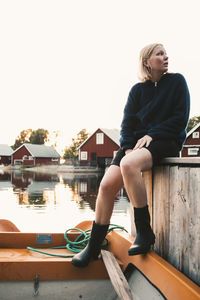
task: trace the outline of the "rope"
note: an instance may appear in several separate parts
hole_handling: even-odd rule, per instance
[[[77,253],[81,252],[86,246],[90,238],[91,229],[84,231],[78,228],[70,228],[64,233],[64,237],[67,243],[65,246],[54,247],[48,248],[46,249],[68,249],[70,252]],[[50,253],[35,248],[29,247],[27,247],[28,250],[52,256],[59,257],[67,258],[71,258],[74,256],[73,254],[69,255],[62,255]],[[68,232],[71,231],[73,231],[71,230],[80,232],[80,234],[74,241],[70,241],[67,236]],[[117,229],[121,229],[127,231],[124,227],[120,226],[121,225],[110,224],[107,234],[111,232],[112,230]],[[108,244],[108,240],[105,238],[103,243],[102,246],[107,246]]]

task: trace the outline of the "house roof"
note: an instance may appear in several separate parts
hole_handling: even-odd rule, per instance
[[[187,134],[187,138],[197,129],[200,127],[200,122],[190,130]]]
[[[58,152],[56,151],[54,147],[50,146],[41,145],[25,143],[26,144],[21,145],[18,149],[15,150],[15,152],[22,147],[25,146],[29,152],[30,152],[33,157],[37,157],[54,158],[60,158],[60,156]]]
[[[12,148],[9,146],[5,144],[0,144],[0,156],[11,156],[13,152]]]
[[[110,129],[102,128],[98,128],[95,132],[88,137],[78,148],[79,149],[96,133],[99,129],[105,134],[118,145],[120,145],[120,130],[116,129]]]
[[[100,128],[100,130],[101,130],[109,137],[118,145],[120,145],[120,130],[116,129],[112,129]]]

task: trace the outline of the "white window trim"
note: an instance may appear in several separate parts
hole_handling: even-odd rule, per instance
[[[23,160],[21,159],[14,159],[14,164],[15,166],[16,162],[21,162],[21,164],[23,164]]]
[[[78,189],[80,193],[87,193],[88,187],[87,182],[80,182],[78,186]]]
[[[196,147],[200,147],[200,144],[194,144],[196,145],[191,144],[189,145],[183,145],[184,148],[189,148]]]
[[[199,132],[197,131],[195,132],[193,132],[192,137],[192,138],[197,139],[195,138],[199,138]]]
[[[188,155],[197,155],[198,154],[199,148],[188,148]]]
[[[88,152],[86,151],[81,151],[80,154],[80,160],[87,160],[88,158]]]
[[[104,144],[104,133],[97,133],[96,136],[96,144]]]

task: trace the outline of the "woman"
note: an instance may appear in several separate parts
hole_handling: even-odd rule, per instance
[[[168,57],[162,44],[151,44],[142,49],[140,53],[140,61],[141,81],[131,88],[124,111],[124,115],[121,126],[120,149],[113,160],[111,165],[101,181],[96,204],[96,215],[89,242],[85,249],[80,253],[74,256],[72,260],[72,264],[78,267],[82,267],[87,266],[90,260],[97,259],[100,252],[101,246],[108,229],[114,204],[114,200],[117,193],[124,185],[131,203],[134,208],[134,217],[136,228],[136,238],[132,246],[129,250],[129,255],[146,254],[155,241],[155,236],[150,225],[150,217],[147,202],[147,197],[144,183],[141,172],[151,169],[156,164],[164,157],[178,156],[186,137],[186,127],[189,115],[190,100],[188,88],[184,77],[178,73],[167,73],[168,69]]]

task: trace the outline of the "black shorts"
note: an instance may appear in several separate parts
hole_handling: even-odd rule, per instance
[[[155,165],[159,164],[160,160],[161,160],[166,157],[178,157],[179,155],[180,148],[176,141],[172,140],[154,140],[156,141],[151,141],[150,145],[147,147],[145,146],[144,148],[148,149],[152,155],[153,163],[153,165]],[[120,166],[120,162],[121,160],[125,155],[125,151],[121,148],[120,148],[113,159],[111,163],[111,165],[113,165]]]

